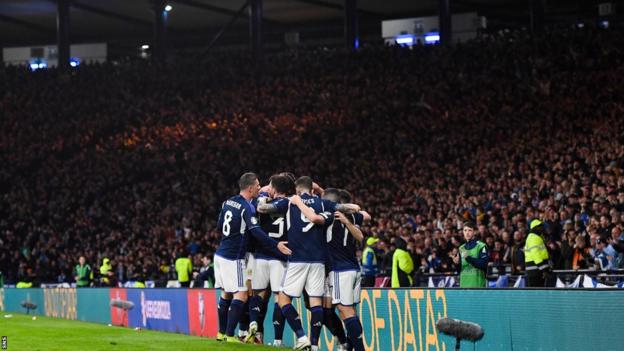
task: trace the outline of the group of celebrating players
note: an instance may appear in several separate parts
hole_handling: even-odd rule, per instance
[[[360,268],[356,254],[356,242],[363,242],[363,235],[358,226],[370,219],[370,215],[351,202],[351,195],[346,191],[332,188],[322,189],[306,175],[296,179],[292,173],[282,173],[271,176],[269,184],[262,188],[255,173],[244,173],[239,180],[240,193],[224,202],[217,222],[223,236],[214,260],[216,288],[222,288],[218,306],[219,330],[217,340],[231,342],[261,343],[264,323],[270,294],[274,293],[276,302],[273,312],[273,324],[275,331],[273,346],[281,346],[286,320],[297,337],[295,350],[317,350],[321,329],[324,324],[339,341],[338,350],[363,350],[362,326],[355,308],[360,298]],[[305,334],[299,314],[290,302],[303,295],[311,313],[310,338]],[[241,341],[234,333],[238,324],[241,330],[247,330]],[[249,325],[242,317],[248,312]],[[340,317],[334,312],[337,305]]]

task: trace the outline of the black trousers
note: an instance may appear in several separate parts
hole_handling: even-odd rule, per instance
[[[375,285],[375,276],[364,276],[362,277],[361,286],[364,287],[374,287]]]
[[[190,285],[190,281],[186,281],[188,282],[180,282],[180,286],[183,287],[189,287]]]
[[[539,270],[535,269],[536,270],[531,270],[527,271],[527,282],[526,286],[529,287],[543,287],[545,286],[545,282],[543,274],[543,272]]]

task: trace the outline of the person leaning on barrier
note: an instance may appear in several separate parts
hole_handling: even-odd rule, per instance
[[[214,273],[214,263],[212,259],[212,255],[204,255],[202,258],[202,266],[198,272],[193,272],[195,282],[194,287],[204,288],[203,287],[209,288],[213,288],[215,280]],[[204,286],[206,281],[208,286]]]
[[[476,239],[475,234],[476,225],[470,221],[466,221],[463,226],[463,234],[466,242],[460,246],[459,251],[453,258],[454,263],[460,265],[460,288],[482,288],[486,287],[486,272],[489,259],[489,255],[486,244]]]
[[[143,274],[138,273],[133,277],[134,283],[135,281],[134,286],[136,288],[146,288],[145,279]]]
[[[527,276],[526,287],[542,287],[546,286],[546,283],[550,283],[551,269],[549,262],[549,254],[543,239],[545,233],[543,224],[539,219],[535,219],[530,222],[530,231],[527,237],[524,250]]]
[[[16,288],[31,288],[35,285],[33,285],[33,281],[35,277],[32,268],[29,267],[24,265],[23,269],[18,272],[18,281],[16,285]]]

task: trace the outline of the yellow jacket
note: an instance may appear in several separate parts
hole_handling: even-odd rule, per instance
[[[175,263],[175,267],[178,277],[178,281],[182,283],[187,282],[191,279],[189,277],[192,272],[192,264],[189,258],[183,257],[177,259]]]
[[[411,255],[406,251],[397,247],[393,255],[392,272],[391,287],[395,288],[398,287],[408,287],[412,285],[413,281],[412,276],[411,276],[414,269],[414,264]]]

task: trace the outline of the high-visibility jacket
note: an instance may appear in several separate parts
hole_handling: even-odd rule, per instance
[[[486,273],[488,257],[486,244],[477,240],[472,240],[460,246],[459,250],[461,259],[460,286],[462,288],[484,288],[487,284]],[[475,259],[481,258],[483,260],[485,267],[478,267],[473,263],[468,262],[468,257]]]
[[[33,285],[32,282],[27,282],[21,281],[17,283],[16,288],[32,288]]]
[[[78,277],[76,281],[76,285],[79,287],[84,287],[89,285],[91,280],[93,279],[93,273],[90,266],[86,263],[83,267],[79,264],[75,266],[74,271],[74,275]]]
[[[110,264],[110,260],[104,258],[103,263],[100,267],[100,275],[104,276],[107,275],[108,272],[112,270],[112,265]]]
[[[103,261],[102,266],[101,264],[100,269],[101,281],[106,284],[109,284],[108,272],[112,270],[112,264],[111,266],[110,261],[108,258],[104,258]]]
[[[391,287],[407,287],[411,286],[413,282],[412,275],[414,268],[414,264],[410,253],[402,249],[398,248],[394,251],[393,257],[392,272]]]
[[[190,280],[189,276],[192,272],[192,264],[189,258],[183,257],[177,259],[175,263],[175,267],[178,277],[178,281],[182,283],[188,282]]]
[[[368,245],[364,250],[362,254],[362,268],[364,276],[375,276],[377,273],[377,261],[375,251]]]
[[[533,270],[543,270],[549,268],[549,255],[543,240],[541,236],[534,233],[529,233],[528,237],[527,237],[524,250],[526,270],[528,271]]]

